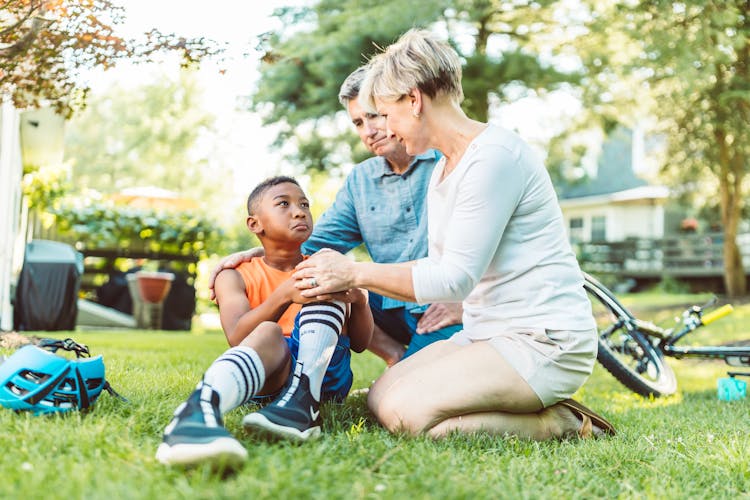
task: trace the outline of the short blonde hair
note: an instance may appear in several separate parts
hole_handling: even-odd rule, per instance
[[[384,100],[398,100],[415,88],[433,99],[441,93],[459,103],[463,100],[463,92],[461,84],[462,72],[461,62],[456,51],[429,31],[417,29],[412,29],[401,36],[398,41],[370,60],[367,73],[360,89],[360,103],[367,109],[373,110],[375,97]]]

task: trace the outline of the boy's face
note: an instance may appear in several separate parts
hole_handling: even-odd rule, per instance
[[[260,237],[285,242],[300,244],[309,238],[313,228],[313,222],[308,200],[301,188],[294,184],[286,182],[269,187],[261,196],[257,203],[253,214],[248,217],[247,222],[248,228]]]

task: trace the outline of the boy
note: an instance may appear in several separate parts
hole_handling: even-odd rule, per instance
[[[174,417],[166,429],[156,457],[161,463],[187,465],[210,461],[237,465],[246,459],[247,451],[222,425],[222,414],[259,396],[278,395],[272,403],[243,419],[243,425],[298,440],[305,440],[320,434],[319,407],[321,400],[345,398],[352,384],[349,348],[361,353],[366,348],[372,335],[373,323],[365,292],[354,289],[338,295],[339,300],[317,302],[302,298],[291,277],[296,265],[304,259],[299,247],[311,234],[313,225],[308,200],[295,179],[281,176],[268,179],[257,186],[249,196],[247,226],[259,239],[265,250],[265,256],[254,259],[237,268],[222,271],[216,279],[215,289],[222,327],[231,347],[210,366],[188,400],[176,409]]]

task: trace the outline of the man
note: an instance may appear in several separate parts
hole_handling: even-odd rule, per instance
[[[357,132],[366,148],[377,156],[364,161],[354,167],[331,207],[324,212],[310,237],[302,246],[304,254],[311,254],[323,248],[331,248],[344,253],[364,243],[373,261],[380,263],[405,262],[425,257],[427,253],[427,228],[426,195],[429,181],[440,154],[433,150],[414,157],[409,156],[401,144],[386,133],[384,117],[363,111],[357,99],[366,70],[361,66],[346,78],[340,89],[339,100],[347,111]],[[396,300],[371,293],[369,301],[376,325],[369,348],[390,366],[435,341],[448,338],[454,333],[462,329],[461,320],[462,309],[460,304],[433,304],[428,307]],[[235,266],[257,254],[256,249],[230,256],[222,261],[209,278],[209,285],[213,291],[214,278],[221,269]]]

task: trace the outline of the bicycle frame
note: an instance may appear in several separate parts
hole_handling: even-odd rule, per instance
[[[715,311],[704,315],[702,310],[716,303],[716,298],[703,306],[693,306],[683,313],[682,328],[676,332],[672,329],[664,329],[652,323],[635,318],[618,318],[628,330],[636,330],[651,338],[658,338],[659,342],[653,345],[665,355],[679,359],[687,357],[710,359],[722,359],[731,366],[750,366],[750,346],[701,346],[687,347],[674,345],[682,338],[699,327],[706,325],[731,313],[733,308],[729,305],[723,306]],[[585,273],[586,286],[593,288],[605,289],[611,294],[605,287]]]
[[[665,357],[681,358],[688,357],[708,359],[722,359],[731,366],[750,367],[750,346],[706,346],[686,347],[674,345],[680,340],[695,329],[708,324],[730,313],[733,306],[726,305],[707,313],[704,309],[715,304],[716,300],[702,306],[694,306],[682,313],[682,323],[675,328],[667,329],[637,318],[622,304],[612,292],[590,275],[585,273],[584,289],[590,298],[599,336],[597,358],[599,363],[627,388],[645,397],[659,397],[674,394],[677,389],[677,381],[674,371],[665,361]],[[730,372],[731,376],[750,374]]]

